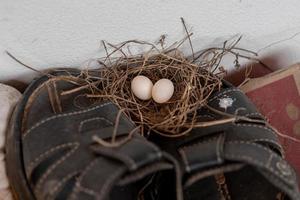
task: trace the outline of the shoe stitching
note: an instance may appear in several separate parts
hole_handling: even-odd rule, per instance
[[[68,113],[60,114],[53,116],[47,118],[37,123],[30,128],[23,134],[23,138],[24,138],[32,131],[41,125],[47,122],[55,119],[60,118],[76,115],[88,112],[101,108],[105,106],[110,105],[113,103],[109,102],[94,107],[83,110],[72,112]]]
[[[102,120],[107,122],[111,125],[113,126],[113,122],[103,117],[96,117],[92,118],[86,119],[82,121],[81,120],[78,130],[80,133],[82,130],[83,125],[88,122],[93,121],[99,120],[100,121]]]
[[[275,155],[273,151],[261,145],[254,143],[252,143],[248,141],[229,141],[226,143],[231,144],[244,144],[257,147],[258,148],[263,149],[269,153],[272,154],[274,154],[275,157],[279,159],[281,159],[283,158],[278,155],[276,153]]]
[[[66,176],[60,181],[59,181],[55,187],[49,191],[49,194],[52,195],[66,182],[77,174],[81,172],[77,171],[74,171],[76,172],[71,173]]]
[[[87,172],[100,160],[96,159],[92,161],[85,167],[85,168],[81,174],[76,182],[75,188],[73,190],[70,195],[70,199],[75,199],[75,195],[76,196],[79,191],[80,193],[80,188],[83,188],[80,183],[81,182],[83,178],[87,173]],[[97,192],[90,189],[87,190],[94,192],[94,196],[97,196],[98,194]]]
[[[191,149],[195,147],[200,145],[209,143],[216,140],[220,136],[216,136],[207,140],[202,141],[192,144],[185,146],[182,147],[178,150],[182,157],[183,161],[186,166],[186,171],[188,172],[192,171],[191,170],[187,156],[186,151],[187,149]]]
[[[83,187],[80,183],[85,175],[87,174],[99,160],[97,159],[93,161],[86,167],[86,168],[82,174],[79,178],[76,184],[75,190],[71,193],[71,199],[74,199],[76,194],[83,189],[92,194],[97,197],[96,198],[96,199],[101,200],[104,196],[106,190],[108,189],[110,182],[106,181],[102,186],[99,193],[91,189],[89,189],[85,187]],[[125,169],[121,168],[120,169],[115,171],[114,173],[109,175],[109,179],[111,180],[112,178],[113,180]]]
[[[107,190],[109,187],[111,183],[107,181],[106,181],[104,185],[101,187],[100,192],[98,197],[97,195],[97,200],[102,200],[105,195],[105,192],[107,192]],[[123,170],[123,168],[120,168],[120,169],[114,172],[110,177],[110,179],[114,180],[117,176],[118,177]]]
[[[248,113],[243,116],[247,117],[252,116],[257,116],[261,117],[265,119],[265,118],[261,113],[257,112],[251,112],[253,113]]]
[[[81,106],[78,102],[77,100],[81,97],[86,97],[86,94],[80,94],[76,96],[73,100],[73,105],[78,108],[81,109],[87,108],[87,106]]]
[[[285,181],[286,179],[286,178],[276,171],[271,167],[270,166],[268,167],[267,165],[260,161],[255,159],[255,158],[243,155],[232,154],[224,153],[228,156],[234,158],[242,158],[246,160],[251,163],[251,161],[254,161],[270,170],[271,171],[275,174],[284,179]],[[286,162],[279,156],[273,152],[269,149],[261,145],[249,142],[243,141],[232,141],[227,143],[232,144],[244,144],[257,147],[258,148],[262,149],[266,151],[271,154],[271,155],[279,160],[283,161],[286,165]],[[292,173],[294,174],[294,172],[288,164],[287,165],[287,166]],[[288,179],[289,183],[291,183],[293,182],[290,182]]]
[[[119,159],[125,163],[130,165],[130,169],[133,170],[137,169],[137,165],[134,159],[133,159],[129,156],[124,153],[118,151],[114,151],[113,154]],[[137,138],[135,138],[130,141],[136,140],[135,141],[143,144],[148,146],[153,150],[155,151],[155,155],[152,154],[152,152],[148,158],[148,159],[153,158],[160,158],[162,156],[160,151],[156,146],[149,142],[145,143],[144,142],[144,141]],[[107,152],[106,148],[104,148],[103,151],[106,152]],[[100,152],[101,154],[101,150],[100,148]]]
[[[37,187],[36,185],[36,190],[40,190],[42,185],[46,179],[49,175],[50,174],[55,170],[57,166],[61,164],[63,162],[77,150],[80,145],[78,144],[80,143],[76,143],[76,146],[65,155],[60,159],[57,161],[52,165],[50,167],[43,175],[38,182]]]
[[[178,151],[182,157],[183,161],[186,166],[186,170],[189,172],[191,169],[189,165],[189,163],[186,152],[184,152],[188,149],[191,149],[195,147],[200,145],[209,143],[215,141],[220,137],[216,136],[207,140],[198,142],[190,145],[181,147]],[[237,140],[225,141],[225,145],[227,143],[242,143],[253,145],[265,149],[263,150],[267,150],[272,156],[274,153],[274,152],[258,144],[252,143],[250,142],[256,142],[263,141],[272,143],[277,145],[280,149],[280,150],[282,149],[281,146],[276,143],[276,141],[268,139],[255,139],[248,141],[241,140]],[[218,150],[217,152],[217,156],[219,159],[220,155],[220,153]],[[279,158],[280,158],[280,156],[276,156]],[[276,153],[275,155],[277,155]]]
[[[225,153],[225,154],[227,158],[236,159],[236,158],[240,159],[245,160],[250,163],[253,163],[257,165],[265,168],[265,170],[269,170],[270,171],[274,174],[283,179],[287,181],[291,184],[293,184],[294,180],[293,182],[288,179],[287,179],[280,174],[280,173],[275,170],[270,166],[268,167],[267,165],[260,161],[255,159],[254,157],[247,156],[243,155],[231,154]]]
[[[217,138],[216,145],[216,151],[217,159],[218,163],[221,163],[223,159],[222,159],[220,154],[221,148],[220,149],[221,145],[223,147],[225,140],[225,138],[224,133],[222,134]]]
[[[267,162],[266,167],[270,168],[271,166],[270,167],[273,157],[274,154],[271,154]]]
[[[293,199],[299,199],[299,192],[296,192],[298,190],[298,186],[294,187],[297,188],[295,192],[295,190],[296,189],[291,189],[286,186],[286,184],[283,184],[281,180],[276,176],[273,174],[269,173],[268,175],[268,177],[269,175],[272,180],[272,182],[276,183],[280,186],[278,187],[282,189],[284,188],[285,191],[290,191],[291,195],[295,198]]]
[[[201,146],[200,145],[209,143],[215,141],[217,142],[216,150],[217,158],[217,159],[220,163],[221,159],[218,145],[221,141],[222,140],[220,139],[224,137],[223,133],[222,135],[219,135],[206,140],[202,141],[179,148],[179,152],[182,157],[183,161],[186,166],[186,169],[189,173],[191,170],[189,163],[190,164],[188,160],[187,155],[185,151],[188,149],[192,149],[197,146]]]
[[[278,138],[277,134],[271,129],[266,127],[262,125],[252,124],[243,124],[237,123],[234,125],[242,127],[250,127],[261,128],[266,130],[276,136],[276,138]]]
[[[76,194],[79,192],[83,192],[89,195],[96,197],[98,196],[98,194],[94,192],[94,191],[79,185],[74,186],[79,188],[77,189],[78,191]],[[67,199],[68,200],[75,200],[76,198],[76,196],[75,195],[71,193]]]
[[[66,144],[62,144],[54,147],[48,150],[42,154],[40,155],[31,162],[28,167],[28,174],[32,174],[31,173],[33,169],[34,168],[39,164],[42,159],[46,157],[50,154],[57,150],[72,146],[76,147],[79,144],[77,143],[64,143]]]
[[[84,192],[92,196],[98,197],[97,196],[99,195],[97,193],[92,190],[88,188],[82,187],[84,186],[79,186],[80,192]]]
[[[185,165],[185,168],[187,172],[190,172],[191,170],[187,157],[187,156],[183,148],[181,148],[178,150],[182,158]]]
[[[266,142],[271,143],[279,148],[279,149],[282,154],[284,150],[283,149],[281,145],[277,143],[279,142],[278,141],[270,139],[253,139],[249,141],[258,142]],[[239,140],[242,141],[244,140]]]

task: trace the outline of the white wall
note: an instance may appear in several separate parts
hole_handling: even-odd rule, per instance
[[[260,52],[262,57],[272,57],[266,61],[275,68],[291,64],[300,60],[300,38],[297,34],[300,30],[300,0],[219,0],[114,0],[4,0],[0,0],[0,82],[14,79],[22,81],[28,81],[34,76],[33,72],[21,66],[8,57],[3,51],[7,50],[24,62],[38,69],[43,69],[52,67],[73,66],[81,65],[84,61],[92,57],[101,56],[103,52],[99,50],[101,39],[116,43],[130,39],[138,39],[152,41],[156,40],[161,34],[168,34],[170,42],[180,39],[184,34],[183,28],[180,21],[180,17],[184,17],[188,25],[194,33],[194,49],[200,49],[214,40],[221,41],[237,33],[244,35],[241,46],[254,50],[258,50],[275,41],[284,40],[296,34],[292,39],[275,45]]]

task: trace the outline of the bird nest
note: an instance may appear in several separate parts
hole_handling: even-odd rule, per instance
[[[153,55],[144,55],[128,58],[124,57],[120,58],[110,66],[99,69],[97,73],[99,77],[104,78],[96,81],[90,89],[91,93],[88,97],[96,99],[100,101],[109,100],[113,102],[129,116],[136,124],[142,126],[142,132],[149,131],[154,131],[161,134],[175,135],[182,134],[192,128],[196,120],[196,113],[198,109],[205,105],[210,95],[221,86],[221,80],[219,76],[214,75],[206,69],[190,62],[182,55],[176,52],[172,55],[161,52]],[[171,80],[174,84],[174,94],[168,102],[161,104],[157,103],[151,99],[149,100],[141,100],[135,96],[131,90],[131,80],[138,75],[143,75],[149,78],[153,83],[163,78]]]
[[[66,94],[83,89],[89,90],[86,95],[94,101],[110,101],[117,105],[135,124],[141,127],[141,133],[144,135],[151,132],[155,132],[165,136],[172,137],[180,136],[185,134],[200,123],[197,118],[197,111],[206,106],[208,99],[213,92],[220,90],[223,77],[226,72],[220,64],[224,55],[228,53],[235,55],[236,59],[233,63],[238,64],[238,58],[241,54],[235,52],[244,50],[235,47],[240,38],[229,44],[225,42],[223,47],[206,49],[195,53],[192,48],[192,56],[186,56],[179,50],[179,46],[189,39],[190,34],[185,39],[167,48],[163,48],[163,36],[160,41],[161,49],[156,45],[140,41],[129,41],[116,45],[103,42],[107,56],[96,61],[102,66],[97,69],[89,69],[83,70],[80,76],[84,83],[82,86],[71,91],[65,91]],[[152,100],[141,100],[136,97],[131,90],[131,80],[138,75],[143,75],[147,77],[154,83],[160,79],[165,78],[171,80],[174,84],[174,93],[172,97],[168,102],[160,104]],[[133,43],[139,45],[151,47],[146,52],[136,55],[131,55],[128,46]]]

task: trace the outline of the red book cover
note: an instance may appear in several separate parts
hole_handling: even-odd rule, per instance
[[[260,78],[252,79],[241,87],[241,88],[257,107],[261,113],[265,115],[271,125],[276,128],[279,132],[288,137],[279,137],[284,148],[286,158],[296,170],[300,177],[300,63],[292,66],[272,73]]]

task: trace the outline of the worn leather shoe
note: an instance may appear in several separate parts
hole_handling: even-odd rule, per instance
[[[233,199],[244,200],[266,200],[285,199],[296,200],[300,199],[299,191],[295,173],[291,166],[284,160],[283,150],[279,143],[274,129],[267,124],[263,116],[258,112],[256,108],[242,92],[225,81],[221,90],[214,93],[209,99],[207,103],[207,107],[198,110],[198,122],[203,125],[205,121],[208,126],[196,127],[186,135],[176,138],[167,138],[156,134],[152,134],[151,140],[164,150],[174,156],[181,166],[182,175],[183,195],[185,200],[196,200],[200,199],[211,200],[229,200]],[[152,187],[157,187],[159,196],[155,199],[166,199],[168,183],[162,185],[166,180],[165,175],[161,174],[154,179]]]
[[[75,70],[62,70],[43,76],[32,82],[25,92],[14,112],[7,140],[7,162],[9,179],[16,199],[25,200],[63,200],[67,199],[90,200],[121,200],[142,199],[146,188],[155,173],[163,171],[174,175],[174,162],[169,156],[160,151],[158,147],[141,136],[137,127],[111,102],[92,102],[83,96],[84,90],[67,95],[62,95],[63,91],[74,89],[80,85],[80,81],[75,77],[80,73]],[[174,181],[172,184],[175,188],[178,182]]]

